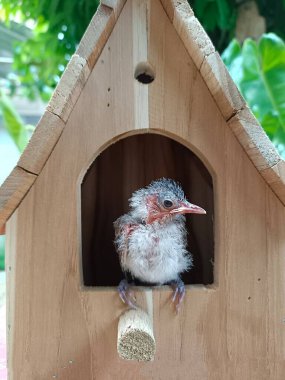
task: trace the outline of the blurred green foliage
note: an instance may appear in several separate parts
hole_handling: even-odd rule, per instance
[[[236,24],[237,10],[238,5],[235,0],[188,0],[193,9],[196,16],[210,36],[216,48],[220,51],[225,48],[234,34],[234,29]]]
[[[99,0],[1,0],[0,7],[0,18],[8,23],[14,17],[20,18],[24,23],[32,19],[35,24],[33,35],[24,42],[16,44],[14,52],[14,68],[21,82],[21,87],[23,95],[33,99],[39,94],[43,100],[48,101],[67,63],[74,52],[86,28],[99,4]],[[237,0],[188,0],[198,18],[210,36],[218,51],[222,52],[234,36],[238,7],[245,1]],[[260,12],[266,19],[267,31],[277,33],[281,38],[285,38],[285,0],[273,0],[269,2],[265,0],[256,0]],[[15,89],[13,81],[10,82],[10,90],[12,94]]]
[[[17,146],[20,152],[22,152],[26,146],[28,142],[30,135],[34,128],[33,125],[25,124],[13,105],[12,104],[7,96],[2,92],[0,92],[0,113],[3,119],[5,127],[11,137]]]
[[[222,52],[230,42],[234,35],[238,10],[241,5],[247,2],[246,0],[188,0],[194,11],[197,17],[211,38],[216,48],[220,52]],[[265,17],[267,32],[275,33],[285,40],[285,25],[284,21],[285,17],[285,0],[255,0],[261,16]]]
[[[198,1],[193,1],[193,7],[196,15],[201,21],[205,27],[208,31],[212,31],[217,28],[221,30],[230,30],[234,28],[235,24],[236,11],[235,10],[235,1],[221,0],[214,1],[210,0],[200,0]]]
[[[15,0],[1,0],[0,12],[3,19],[8,23],[11,18],[21,16],[22,21],[34,20],[35,24],[32,37],[28,39],[23,43],[19,43],[15,46],[14,63],[14,68],[19,77],[26,96],[33,99],[39,94],[43,100],[48,101],[55,86],[64,70],[65,66],[76,49],[77,45],[99,4],[99,0],[27,0],[23,1]],[[11,84],[11,91],[14,92],[13,84]]]
[[[251,39],[247,39],[242,46],[235,40],[232,41],[222,55],[224,61],[228,68],[230,73],[253,112],[285,160],[285,42],[275,34],[269,33],[262,36],[258,42]]]

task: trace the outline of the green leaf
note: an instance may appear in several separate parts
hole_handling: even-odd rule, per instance
[[[242,51],[243,59],[243,78],[241,79],[240,86],[245,97],[249,104],[255,111],[262,118],[272,110],[277,117],[280,124],[285,134],[285,46],[283,41],[275,35],[269,34],[263,36],[258,43],[248,39],[244,44]]]
[[[229,70],[232,76],[235,83],[240,83],[242,75],[241,64],[242,64],[241,47],[239,43],[236,39],[233,39],[228,46],[224,51],[222,54],[222,58],[224,62]]]
[[[195,2],[194,11],[198,18],[202,23],[204,27],[207,31],[213,31],[216,27],[218,23],[219,14],[218,12],[218,8],[216,2],[212,0],[200,0]]]
[[[253,112],[280,152],[282,151],[281,146],[285,145],[285,44],[283,40],[272,32],[268,34],[264,34],[258,42],[251,39],[245,41],[241,50],[239,51],[236,41],[232,41],[222,56],[232,76]]]
[[[241,54],[241,47],[239,43],[236,39],[233,39],[228,46],[224,51],[221,56],[223,60],[226,65],[230,65],[232,62],[234,60],[240,56]]]
[[[12,105],[7,97],[2,93],[0,93],[0,108],[3,118],[5,127],[20,151],[23,151],[27,144],[29,137],[26,127],[20,116]]]
[[[273,140],[272,138],[273,143],[281,156],[285,159],[285,135],[282,129],[280,127],[274,135]]]
[[[213,3],[209,3],[205,12],[202,19],[201,18],[203,25],[208,32],[212,31],[217,27],[219,15],[218,13],[218,9],[215,3],[211,2]]]
[[[263,127],[266,131],[269,137],[273,140],[274,136],[280,128],[280,124],[279,122],[278,115],[272,110],[271,110],[261,118],[259,116],[262,125]]]
[[[259,43],[259,48],[262,56],[262,60],[263,70],[266,71],[271,69],[280,64],[285,62],[285,46],[284,41],[275,34],[271,33],[263,35]]]
[[[210,0],[200,0],[195,2],[195,13],[199,19],[204,17],[204,15],[205,15],[208,3],[212,1]]]
[[[219,25],[220,29],[225,30],[229,29],[229,20],[231,11],[230,10],[229,5],[227,2],[227,0],[217,0],[218,14],[219,14],[218,21],[218,27]]]
[[[228,30],[232,28],[234,19],[232,16],[235,14],[235,10],[231,11],[230,6],[228,0],[199,0],[194,2],[194,9],[195,13],[207,31],[212,31],[216,28],[220,28],[222,30]]]

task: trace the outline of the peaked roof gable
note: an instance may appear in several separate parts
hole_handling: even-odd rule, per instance
[[[18,206],[37,178],[59,139],[71,112],[78,98],[114,27],[126,0],[102,0],[81,41],[76,52],[71,59],[27,147],[20,158],[16,166],[0,188],[0,229]],[[206,33],[192,12],[187,0],[160,0],[167,15],[204,80],[223,117],[257,169],[281,201],[285,205],[285,162],[280,158],[273,145],[250,111]]]

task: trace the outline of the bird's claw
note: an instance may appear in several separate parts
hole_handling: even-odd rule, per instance
[[[122,279],[124,280],[121,280],[118,286],[118,292],[120,297],[122,301],[130,307],[136,309],[137,307],[136,303],[135,305],[136,300],[134,296],[132,290],[131,292],[129,284],[126,279]]]
[[[182,280],[180,279],[179,279],[171,284],[174,289],[174,292],[171,300],[175,305],[176,312],[178,313],[183,300],[185,295],[185,286]]]

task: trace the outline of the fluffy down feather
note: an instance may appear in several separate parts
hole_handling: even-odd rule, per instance
[[[115,232],[115,243],[116,249],[119,254],[122,270],[130,273],[133,277],[145,282],[160,284],[169,283],[178,279],[180,274],[190,269],[192,265],[192,259],[191,255],[187,250],[187,234],[185,226],[185,219],[184,215],[178,214],[171,214],[165,210],[164,204],[165,200],[169,200],[173,203],[173,207],[186,200],[182,189],[174,180],[164,178],[153,182],[148,186],[133,193],[129,201],[130,207],[130,212],[120,217],[114,222]],[[148,221],[150,211],[149,202],[153,203],[161,216],[149,224]]]

